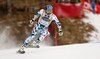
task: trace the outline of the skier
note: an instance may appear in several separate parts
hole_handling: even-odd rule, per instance
[[[53,9],[51,5],[46,5],[48,6],[44,9],[39,10],[41,11],[37,11],[39,12],[35,15],[34,16],[32,19],[31,21],[30,19],[30,23],[33,24],[36,19],[40,16],[40,17],[36,25],[33,29],[30,36],[26,39],[24,43],[23,42],[19,50],[17,51],[20,52],[24,52],[25,53],[24,49],[28,44],[30,42],[35,38],[37,34],[41,34],[40,35],[35,41],[34,39],[33,46],[35,46],[41,42],[44,38],[50,34],[48,30],[48,27],[52,21],[55,21],[58,27],[59,31],[59,35],[62,36],[63,34],[60,23],[59,22],[59,21],[56,16],[52,13]]]

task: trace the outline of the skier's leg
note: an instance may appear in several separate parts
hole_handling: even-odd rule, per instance
[[[93,14],[95,14],[95,6],[93,9]]]
[[[22,45],[24,46],[28,46],[26,45],[35,38],[38,33],[38,30],[36,28],[38,27],[34,27],[31,34],[25,41]]]
[[[29,42],[30,42],[36,37],[37,33],[33,35],[31,35],[26,39],[24,43],[21,44],[26,47]]]
[[[95,14],[95,6],[93,5],[92,4],[93,14]]]
[[[47,30],[46,30],[42,33],[41,34],[37,40],[35,40],[38,45],[41,41],[42,41],[48,36],[50,35],[49,31]]]
[[[36,36],[36,34],[35,34],[31,36],[30,36],[26,39],[24,43],[23,42],[20,48],[21,51],[24,51],[24,49],[28,44],[29,42],[33,40]]]
[[[38,33],[38,30],[36,29],[37,27],[38,26],[34,27],[31,34],[24,42],[23,44],[22,42],[22,46],[20,48],[21,51],[25,50],[24,49],[24,47],[26,47],[28,43],[34,39]]]
[[[36,46],[44,39],[51,34],[49,32],[46,28],[46,30],[42,32],[40,36],[30,45],[35,46]]]
[[[50,35],[48,34],[44,35],[40,35],[30,46],[39,46],[39,43],[43,40],[48,36]]]

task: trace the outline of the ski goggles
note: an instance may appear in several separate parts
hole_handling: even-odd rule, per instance
[[[52,13],[52,10],[46,10],[47,13]]]

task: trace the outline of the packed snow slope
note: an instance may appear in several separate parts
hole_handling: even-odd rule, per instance
[[[91,37],[86,40],[92,40],[89,42],[100,42],[100,14],[94,14],[91,12],[85,10],[85,13],[84,11],[85,16],[89,17],[88,18],[84,18],[82,19],[85,23],[89,23],[90,24],[94,26],[92,27],[96,27],[94,28],[98,31],[96,32],[94,31],[90,33],[91,35]]]
[[[100,59],[100,43],[91,43],[89,44],[79,44],[71,45],[59,46],[53,47],[55,46],[51,47],[47,47],[33,48],[27,48],[25,49],[26,53],[24,54],[19,54],[15,52],[19,49],[18,48],[16,49],[2,50],[0,52],[0,59]]]

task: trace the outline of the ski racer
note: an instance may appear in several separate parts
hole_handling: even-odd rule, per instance
[[[34,21],[39,17],[39,19],[35,27],[33,29],[30,36],[24,41],[24,43],[22,43],[21,47],[20,47],[20,49],[18,50],[19,52],[23,52],[24,51],[24,49],[28,45],[29,42],[31,42],[36,37],[37,34],[40,34],[40,36],[36,40],[34,40],[34,42],[33,42],[33,46],[37,45],[37,44],[39,44],[42,40],[45,39],[45,37],[51,34],[49,33],[48,28],[49,25],[51,24],[52,21],[55,21],[59,30],[59,34],[61,36],[63,35],[63,33],[61,28],[61,26],[58,19],[57,19],[56,15],[53,14],[52,12],[53,12],[53,7],[51,5],[47,5],[45,9],[41,9],[40,11],[38,11],[38,13],[36,15],[34,15],[34,17],[32,18],[32,20],[30,20],[30,22],[31,24],[34,23]],[[39,17],[40,16],[40,17]]]

